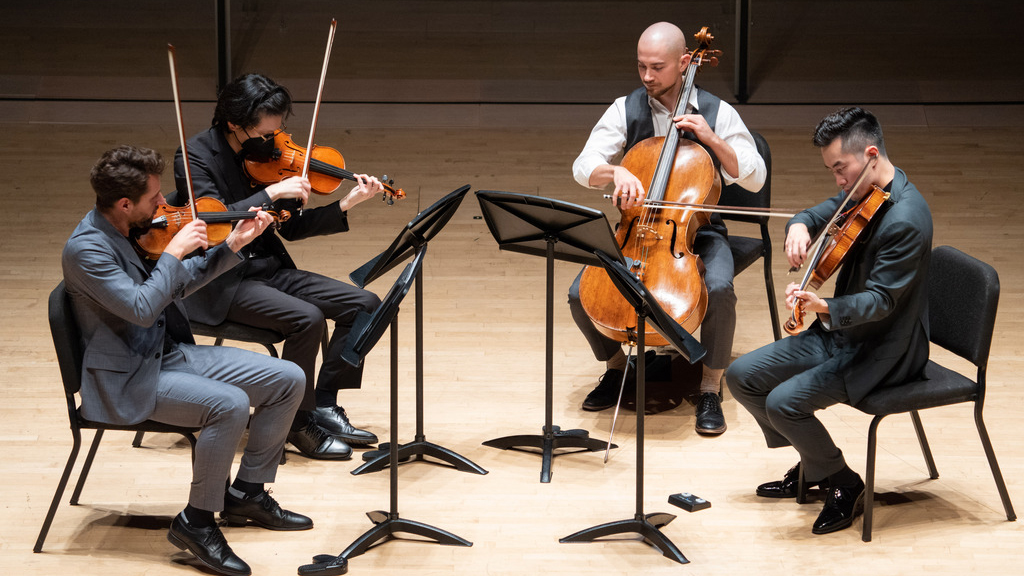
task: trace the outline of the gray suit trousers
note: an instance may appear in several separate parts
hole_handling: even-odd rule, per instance
[[[150,418],[155,421],[176,425],[201,427],[196,449],[189,503],[203,510],[218,511],[223,509],[225,490],[234,456],[248,423],[249,433],[236,477],[255,484],[274,481],[284,443],[303,393],[305,378],[302,370],[294,363],[235,348],[180,344],[163,356],[159,380],[155,410]],[[250,423],[250,406],[255,409]]]
[[[764,433],[769,448],[793,446],[799,454],[803,472],[808,481],[819,481],[843,469],[846,464],[841,452],[814,412],[848,400],[843,374],[844,357],[843,350],[835,346],[830,336],[815,325],[802,333],[776,341],[736,359],[725,372],[725,380],[733,396],[752,414]]]

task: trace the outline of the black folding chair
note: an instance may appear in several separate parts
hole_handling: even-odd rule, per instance
[[[191,445],[193,462],[195,456],[196,434],[200,428],[172,426],[148,420],[134,425],[114,425],[86,420],[80,416],[77,396],[80,390],[83,353],[79,328],[76,323],[63,280],[51,293],[49,299],[49,322],[63,383],[67,410],[73,441],[73,445],[61,478],[59,482],[33,550],[37,553],[41,551],[43,544],[56,512],[57,506],[65,490],[82,444],[81,429],[95,429],[94,437],[70,502],[76,506],[105,430],[175,433],[184,436]]]

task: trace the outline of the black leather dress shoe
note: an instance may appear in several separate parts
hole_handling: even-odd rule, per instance
[[[333,436],[340,438],[350,445],[365,445],[377,443],[379,439],[373,433],[353,427],[350,422],[345,411],[342,407],[336,405],[328,407],[317,407],[311,412],[316,422],[325,430]]]
[[[695,431],[702,435],[719,435],[725,432],[727,427],[721,405],[721,397],[716,393],[702,393],[697,404],[695,424]]]
[[[314,459],[333,460],[347,460],[351,458],[352,450],[344,441],[331,435],[314,421],[310,420],[302,429],[290,431],[287,437],[287,441],[297,448],[306,457]]]
[[[623,371],[615,369],[608,369],[599,379],[598,385],[587,395],[582,404],[582,410],[587,411],[601,411],[615,406],[619,399],[623,376]],[[635,397],[636,391],[635,372],[634,368],[635,358],[631,357],[628,366],[628,377],[622,394],[624,400]]]
[[[171,543],[180,549],[189,551],[203,564],[218,573],[230,576],[248,576],[252,573],[250,567],[231,550],[218,526],[213,526],[206,528],[201,528],[190,526],[181,512],[172,522],[167,538]]]
[[[266,529],[284,531],[305,530],[313,528],[313,522],[309,517],[282,509],[278,503],[267,490],[254,497],[246,498],[237,497],[229,491],[225,496],[224,510],[220,514],[231,526],[244,526],[251,522]]]
[[[761,497],[770,498],[794,498],[797,496],[800,471],[800,464],[798,463],[787,471],[784,477],[781,481],[774,481],[765,483],[758,486],[756,490],[756,494]],[[816,484],[807,483],[807,489]]]
[[[814,523],[812,529],[813,534],[825,534],[844,529],[852,525],[854,519],[863,512],[865,485],[858,475],[856,484],[845,486],[830,486],[823,509]]]

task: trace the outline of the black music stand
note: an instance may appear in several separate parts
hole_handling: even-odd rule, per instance
[[[639,533],[646,542],[663,552],[664,556],[684,564],[689,562],[675,545],[660,532],[660,528],[673,520],[675,515],[664,513],[645,514],[643,510],[644,426],[645,372],[645,362],[641,361],[637,363],[636,392],[636,511],[633,519],[612,522],[585,529],[560,539],[561,543],[574,542],[589,542],[601,537],[625,533]],[[595,254],[601,261],[611,279],[628,303],[633,306],[637,314],[637,358],[644,358],[646,321],[685,358],[692,363],[697,362],[706,354],[706,350],[662,309],[640,280],[633,276],[621,262],[600,251]]]
[[[337,556],[322,554],[313,557],[313,564],[299,566],[299,574],[324,576],[345,573],[348,558],[360,555],[380,541],[394,539],[397,532],[413,534],[427,538],[444,545],[472,546],[472,543],[451,533],[429,525],[398,517],[398,451],[397,447],[398,407],[398,356],[397,317],[400,302],[407,293],[412,282],[419,272],[426,249],[425,244],[417,249],[415,258],[407,266],[380,305],[372,314],[360,312],[353,325],[350,338],[342,353],[342,359],[357,367],[390,325],[391,362],[390,409],[391,440],[389,452],[390,462],[390,511],[377,510],[366,514],[375,525]]]
[[[434,237],[453,216],[470,187],[466,185],[450,193],[422,211],[405,226],[388,249],[349,275],[351,279],[358,287],[363,287],[398,265]],[[416,275],[415,303],[416,363],[416,432],[413,441],[399,446],[398,451],[399,462],[404,462],[411,458],[416,460],[430,462],[423,457],[429,456],[447,463],[458,470],[480,474],[487,474],[486,470],[458,453],[426,440],[423,428],[424,403],[423,384],[423,286],[422,268]],[[364,453],[363,458],[366,462],[352,471],[353,475],[381,470],[389,465],[389,443],[382,443],[378,449]]]
[[[600,211],[569,203],[542,197],[495,191],[478,191],[477,194],[486,223],[501,249],[545,257],[547,261],[547,290],[545,404],[545,422],[542,435],[514,435],[486,441],[483,445],[504,449],[540,448],[542,456],[541,483],[550,482],[553,451],[558,448],[583,448],[577,451],[599,451],[607,448],[607,442],[589,438],[589,433],[583,429],[563,430],[552,424],[553,371],[554,260],[558,259],[588,265],[602,265],[593,252],[599,250],[622,257],[605,215]]]

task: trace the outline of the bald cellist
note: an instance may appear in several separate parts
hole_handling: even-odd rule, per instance
[[[646,184],[621,163],[623,156],[638,143],[651,137],[664,137],[670,129],[676,129],[708,150],[724,185],[736,184],[755,193],[760,190],[766,178],[766,167],[745,124],[732,106],[702,89],[691,90],[686,114],[677,115],[676,104],[683,92],[684,76],[691,59],[683,32],[673,23],[661,22],[649,26],[642,34],[637,45],[637,66],[643,85],[629,95],[616,99],[595,126],[573,167],[574,178],[583,186],[595,189],[613,185],[612,202],[625,211],[639,205],[645,200]],[[713,215],[708,226],[701,227],[696,233],[693,249],[705,266],[704,280],[708,294],[707,310],[701,328],[701,342],[706,349],[695,426],[697,432],[704,435],[719,435],[727,429],[721,406],[721,378],[731,359],[736,316],[732,257],[721,216]],[[582,409],[588,411],[604,410],[616,405],[622,381],[630,385],[633,375],[621,343],[599,332],[580,302],[580,280],[579,276],[569,291],[569,304],[574,320],[587,339],[597,360],[606,362],[606,372],[583,402]]]

